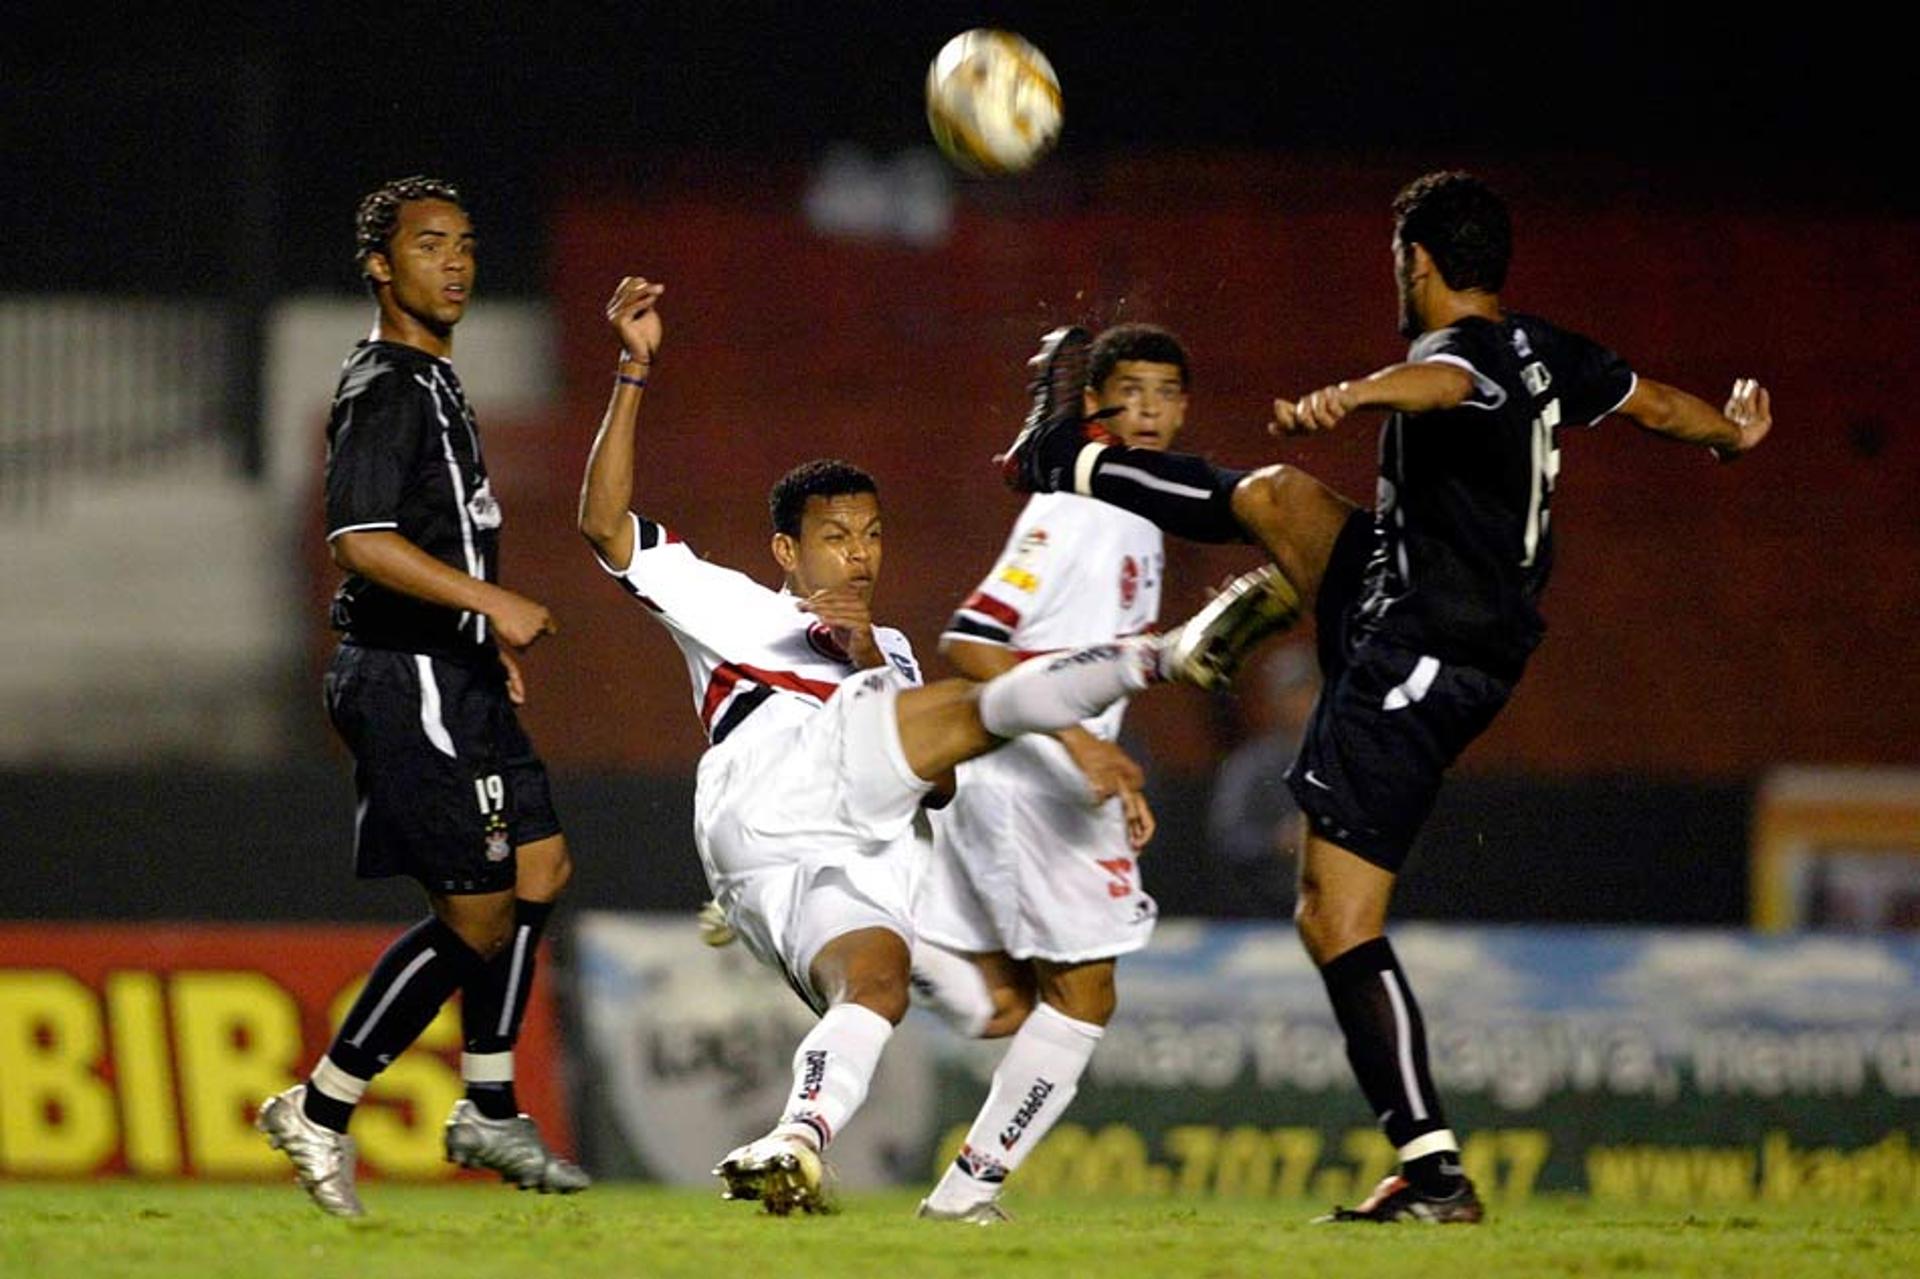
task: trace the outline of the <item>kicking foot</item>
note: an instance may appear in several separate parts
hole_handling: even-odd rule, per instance
[[[760,1201],[769,1215],[787,1216],[797,1209],[809,1214],[831,1212],[826,1186],[828,1172],[820,1154],[809,1143],[797,1137],[776,1132],[729,1152],[712,1172],[723,1180],[722,1199]]]
[[[1074,463],[1089,439],[1083,412],[1083,395],[1089,371],[1092,334],[1079,326],[1063,326],[1046,333],[1036,354],[1028,361],[1030,405],[1023,427],[1006,452],[995,459],[1009,488],[1025,492],[1072,491]]]
[[[329,1214],[342,1217],[359,1217],[366,1214],[355,1190],[356,1148],[352,1138],[313,1121],[302,1110],[307,1085],[299,1084],[265,1100],[256,1116],[255,1127],[266,1136],[271,1146],[287,1155],[294,1167],[298,1182],[316,1205]]]
[[[1211,690],[1228,685],[1246,653],[1259,641],[1292,625],[1302,613],[1299,593],[1275,565],[1268,565],[1237,577],[1209,601],[1199,612],[1163,637],[1159,671],[1163,678]]]
[[[592,1184],[589,1176],[575,1164],[552,1153],[545,1144],[533,1120],[524,1114],[508,1119],[488,1119],[466,1098],[456,1102],[444,1126],[444,1144],[447,1160],[467,1168],[488,1169],[499,1173],[503,1180],[523,1190],[568,1194],[586,1189]]]
[[[1315,1223],[1376,1222],[1380,1223],[1411,1221],[1438,1224],[1478,1224],[1484,1219],[1484,1209],[1471,1180],[1463,1177],[1461,1187],[1451,1196],[1437,1199],[1423,1195],[1404,1178],[1396,1174],[1381,1181],[1371,1196],[1356,1209],[1337,1207],[1330,1213],[1315,1219]]]

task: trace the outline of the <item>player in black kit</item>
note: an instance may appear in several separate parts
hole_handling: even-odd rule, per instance
[[[1451,171],[1417,178],[1395,198],[1393,251],[1402,335],[1414,340],[1406,362],[1275,405],[1275,433],[1325,431],[1359,409],[1384,410],[1377,506],[1368,513],[1292,466],[1244,472],[1220,468],[1199,457],[1114,447],[1053,388],[1071,383],[1088,344],[1084,330],[1055,330],[1035,358],[1035,408],[1002,464],[1010,483],[1023,490],[1068,490],[1110,501],[1191,539],[1260,542],[1275,563],[1237,581],[1181,634],[1178,652],[1194,682],[1224,681],[1246,646],[1314,606],[1325,682],[1288,781],[1307,819],[1295,923],[1321,971],[1360,1086],[1398,1153],[1401,1168],[1356,1209],[1338,1209],[1322,1220],[1478,1222],[1484,1215],[1430,1077],[1421,1013],[1384,932],[1392,886],[1449,765],[1500,711],[1544,630],[1536,605],[1551,564],[1549,504],[1559,464],[1556,432],[1619,413],[1660,436],[1709,446],[1724,461],[1753,449],[1771,429],[1769,395],[1752,380],[1737,380],[1724,410],[1631,371],[1619,357],[1589,340],[1500,304],[1512,241],[1505,204],[1475,177]]]
[[[455,187],[420,176],[387,184],[363,199],[356,220],[357,257],[379,311],[372,337],[356,346],[343,369],[329,421],[325,496],[329,548],[346,577],[333,602],[332,623],[343,635],[324,683],[329,718],[355,757],[355,866],[360,877],[412,876],[426,889],[432,913],[389,946],[309,1079],[265,1101],[257,1125],[293,1162],[300,1182],[320,1208],[339,1216],[361,1216],[348,1121],[371,1080],[414,1041],[455,991],[462,992],[464,1097],[444,1126],[447,1158],[467,1166],[491,1168],[520,1187],[566,1193],[587,1187],[585,1173],[549,1151],[514,1097],[512,1048],[525,1010],[540,934],[571,869],[544,770],[512,707],[525,699],[514,653],[556,629],[546,607],[497,585],[500,509],[492,494],[472,412],[450,362],[453,328],[463,315],[474,281],[474,231]]]

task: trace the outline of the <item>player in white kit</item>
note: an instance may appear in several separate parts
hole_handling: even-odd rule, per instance
[[[960,767],[955,800],[935,817],[937,850],[916,900],[915,980],[961,1028],[991,1035],[1019,1023],[958,1157],[920,1208],[923,1217],[987,1223],[1006,1218],[996,1199],[1004,1181],[1062,1115],[1115,1007],[1115,958],[1147,944],[1157,908],[1141,884],[1134,856],[1154,831],[1138,766],[1116,745],[1125,699],[1084,722],[1049,735],[1030,735]],[[1148,633],[1158,621],[1164,553],[1160,528],[1129,512],[1067,493],[1031,498],[1016,522],[1001,557],[948,623],[941,650],[969,679],[989,680],[1033,656]],[[1084,413],[1131,448],[1166,449],[1183,427],[1189,392],[1187,355],[1174,335],[1154,325],[1127,324],[1104,331],[1093,344]],[[976,964],[988,988],[970,1026],[951,1007],[976,996],[980,983],[956,964]]]
[[[924,687],[905,636],[871,622],[871,600],[881,561],[880,509],[872,480],[846,463],[809,463],[774,488],[772,552],[786,579],[779,592],[698,557],[663,525],[631,512],[637,412],[664,332],[656,305],[664,287],[628,276],[605,310],[623,345],[613,396],[589,457],[578,522],[605,569],[666,626],[685,658],[695,704],[711,743],[698,769],[694,834],[709,882],[730,926],[760,960],[778,969],[822,1018],[795,1051],[793,1087],[784,1115],[767,1136],[729,1153],[716,1169],[730,1198],[761,1200],[774,1213],[822,1206],[821,1150],[859,1107],[891,1030],[906,1013],[912,941],[911,890],[921,865],[910,830],[921,803],[960,764],[1025,733],[1063,730],[1162,679],[1188,676],[1180,643],[1139,636],[1032,660],[984,684],[955,679]],[[1088,359],[1084,343],[1050,343],[1033,362],[1033,421],[1079,415]]]

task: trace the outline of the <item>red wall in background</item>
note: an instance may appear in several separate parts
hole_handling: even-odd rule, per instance
[[[941,621],[991,561],[1019,504],[986,466],[1023,413],[1023,362],[1039,332],[1063,320],[1155,319],[1183,334],[1196,365],[1188,444],[1230,462],[1294,461],[1356,497],[1372,493],[1373,425],[1359,422],[1312,444],[1272,443],[1261,433],[1268,401],[1396,360],[1386,205],[1405,171],[1253,160],[1154,163],[1015,186],[966,185],[950,241],[935,249],[821,237],[800,218],[798,177],[562,198],[556,206],[551,299],[560,327],[566,401],[549,421],[487,425],[492,467],[509,516],[505,576],[555,607],[564,632],[532,657],[531,728],[554,762],[686,771],[702,745],[678,655],[659,627],[601,576],[571,528],[571,503],[617,349],[600,309],[622,273],[665,280],[667,340],[646,404],[636,504],[713,558],[767,575],[765,489],[788,466],[817,455],[843,455],[877,474],[890,520],[882,608],[930,654]],[[1912,762],[1920,753],[1920,669],[1910,656],[1920,574],[1919,449],[1900,411],[1920,398],[1913,359],[1920,258],[1910,222],[1838,213],[1717,209],[1573,169],[1494,174],[1516,208],[1518,254],[1506,300],[1609,342],[1643,372],[1717,399],[1736,376],[1759,375],[1773,390],[1779,425],[1767,448],[1734,468],[1640,434],[1622,420],[1567,438],[1554,510],[1559,562],[1545,605],[1552,631],[1504,718],[1465,761],[1482,769],[1740,775],[1783,761]],[[1199,694],[1176,689],[1142,699],[1134,721],[1157,764],[1195,772],[1210,766],[1223,716]],[[1248,549],[1173,547],[1167,614],[1190,610],[1208,583],[1253,561]]]

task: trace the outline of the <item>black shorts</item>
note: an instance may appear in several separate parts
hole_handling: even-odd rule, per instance
[[[1353,611],[1366,561],[1355,525],[1350,524],[1335,547],[1316,608],[1323,687],[1286,780],[1315,833],[1396,874],[1436,800],[1444,772],[1465,748],[1489,726],[1510,695],[1515,681],[1469,666],[1447,664],[1396,645],[1353,625]]]
[[[515,885],[517,847],[560,833],[546,774],[507,697],[503,668],[489,656],[471,664],[411,653],[349,644],[341,644],[324,679],[325,702],[332,723],[354,755],[356,799],[355,867],[363,879],[408,874],[434,893],[467,894],[499,891]]]

